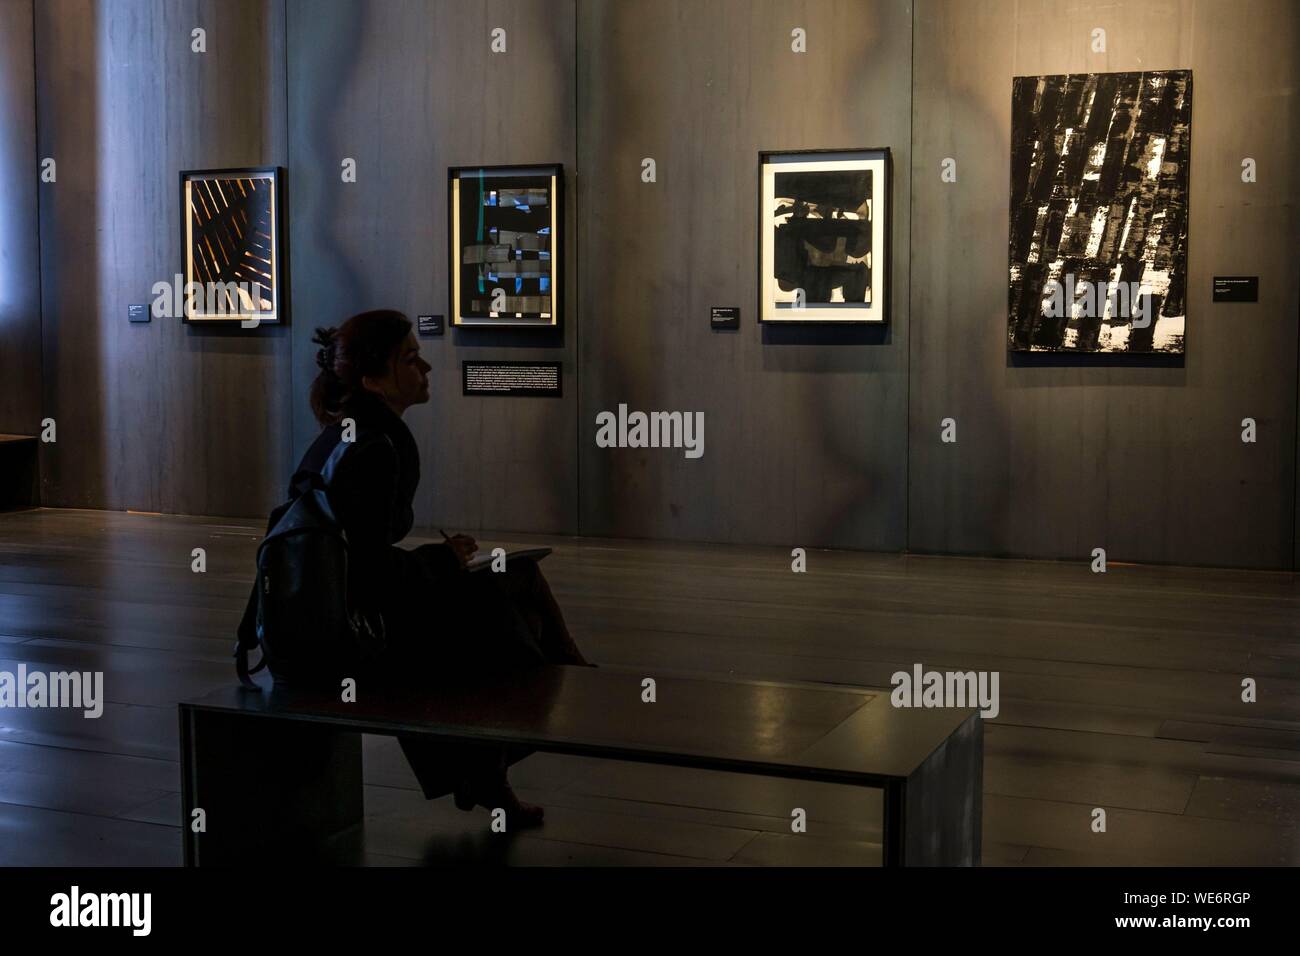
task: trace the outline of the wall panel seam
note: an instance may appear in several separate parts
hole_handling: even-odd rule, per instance
[[[46,407],[45,342],[44,260],[42,238],[42,195],[40,174],[41,160],[39,93],[39,76],[37,66],[38,43],[36,35],[37,25],[34,0],[27,5],[31,13],[32,61],[32,107],[34,162],[39,175],[31,187],[35,190],[36,264],[36,292],[38,349],[37,394],[38,402],[36,426],[44,417],[41,412]],[[44,485],[41,473],[41,445],[37,444],[36,458],[36,504],[40,506]]]
[[[915,130],[916,94],[915,71],[915,47],[917,0],[913,0],[910,11],[909,114],[909,142],[907,179],[909,220],[908,225],[908,250],[907,315],[906,319],[907,353],[904,371],[906,382],[904,476],[903,490],[904,530],[902,553],[909,553],[911,549],[911,492],[912,446],[911,423],[913,372],[912,360],[913,332],[911,327],[913,292],[912,281],[914,254],[914,208],[915,190],[912,178],[916,145]]]

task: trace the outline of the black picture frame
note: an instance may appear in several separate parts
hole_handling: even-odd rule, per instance
[[[270,179],[272,233],[269,242],[272,260],[267,273],[273,282],[271,318],[262,313],[213,313],[193,314],[190,308],[190,296],[182,289],[182,322],[196,326],[253,327],[264,325],[284,326],[289,323],[288,290],[288,257],[287,170],[281,166],[260,166],[180,170],[178,177],[180,233],[182,254],[181,275],[183,287],[198,279],[194,276],[190,228],[191,218],[187,186],[190,182],[242,178]],[[255,326],[244,326],[254,318],[258,319]]]
[[[474,165],[448,167],[447,177],[448,299],[448,315],[452,326],[461,329],[516,328],[555,329],[561,326],[566,294],[565,286],[566,272],[565,178],[563,163],[539,164]],[[534,176],[549,175],[552,179],[551,205],[552,213],[552,228],[550,246],[551,278],[551,319],[463,316],[459,293],[461,248],[458,242],[458,181],[467,173],[498,174],[514,173]]]
[[[891,149],[886,146],[802,149],[776,149],[759,151],[757,168],[756,291],[756,319],[761,325],[782,326],[816,325],[825,326],[877,326],[889,323],[891,303],[893,176]],[[884,181],[880,194],[884,199],[881,244],[885,261],[879,267],[875,257],[872,264],[873,292],[876,287],[874,277],[879,276],[879,312],[873,315],[847,318],[833,318],[826,314],[829,309],[795,310],[805,314],[778,318],[769,316],[766,300],[766,284],[764,244],[769,234],[768,205],[765,195],[764,171],[776,157],[814,157],[846,156],[880,162]],[[876,298],[873,294],[873,312]]]

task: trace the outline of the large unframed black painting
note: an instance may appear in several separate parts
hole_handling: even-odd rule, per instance
[[[868,169],[801,171],[774,173],[774,213],[773,266],[778,288],[786,294],[802,289],[806,305],[840,302],[871,302],[872,171]]]
[[[1009,339],[1012,350],[1151,353],[1183,353],[1186,310],[1187,207],[1192,81],[1191,70],[1018,77],[1013,82],[1011,164]],[[1139,294],[1126,312],[1130,290]]]

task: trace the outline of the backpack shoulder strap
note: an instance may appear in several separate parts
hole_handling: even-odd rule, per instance
[[[363,439],[350,442],[340,441],[325,462],[318,477],[319,481],[311,486],[328,490],[335,478],[336,473],[349,449],[355,447],[368,447],[382,443],[386,445],[396,454],[396,449],[391,439],[387,434],[381,432],[368,436]]]
[[[314,489],[326,489],[332,482],[336,472],[349,449],[355,446],[367,446],[381,440],[395,450],[391,438],[387,434],[381,433],[362,440],[349,442],[340,439],[318,472],[302,472],[292,488],[295,497]]]
[[[241,684],[248,688],[261,690],[259,686],[252,680],[251,676],[266,667],[265,656],[255,667],[249,668],[249,652],[259,646],[256,626],[257,594],[257,582],[255,581],[239,627],[235,651],[236,669]]]
[[[357,444],[356,440],[351,442],[340,440],[324,464],[319,475],[321,486],[328,487],[332,482],[335,474],[344,456],[350,448]]]

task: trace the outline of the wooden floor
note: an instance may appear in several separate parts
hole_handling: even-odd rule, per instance
[[[1296,865],[1300,860],[1300,584],[1294,574],[1119,566],[1102,575],[1076,564],[811,551],[806,575],[791,573],[789,550],[609,540],[480,535],[489,543],[548,541],[558,549],[543,565],[586,653],[594,660],[644,668],[646,675],[693,672],[877,686],[918,661],[928,668],[998,670],[1002,713],[986,724],[983,857],[986,865]],[[234,680],[229,651],[248,587],[260,523],[83,511],[39,510],[0,515],[0,669],[103,670],[107,703],[98,721],[63,710],[0,709],[0,865],[180,864],[177,702]],[[548,808],[543,829],[507,837],[489,833],[486,812],[461,813],[447,799],[426,803],[393,740],[366,738],[366,847],[374,864],[445,863],[697,865],[879,865],[879,796],[850,788],[542,755],[531,756],[511,772],[520,796]],[[808,811],[808,833],[789,832],[793,807]],[[1257,680],[1258,703],[1240,701],[1242,678]],[[206,548],[207,573],[191,572],[191,550]],[[1096,806],[1107,810],[1107,832],[1091,831]]]

